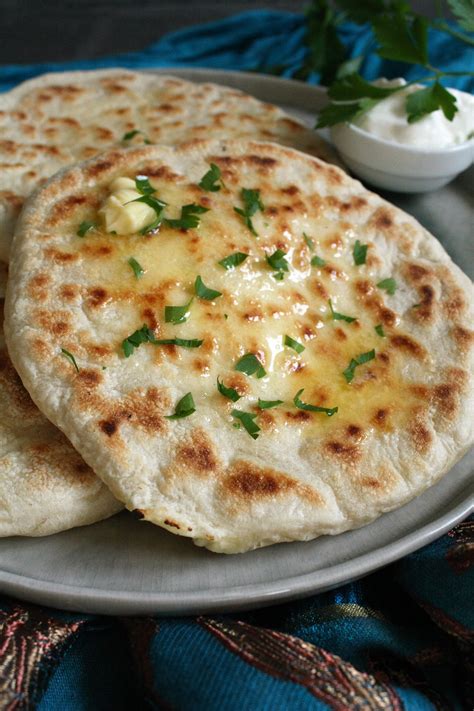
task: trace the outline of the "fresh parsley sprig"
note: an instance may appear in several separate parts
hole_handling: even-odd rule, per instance
[[[265,209],[260,197],[260,191],[252,189],[242,188],[241,193],[241,198],[244,204],[244,208],[234,207],[235,212],[242,217],[247,227],[254,236],[259,236],[255,229],[251,218],[259,209],[262,213]]]

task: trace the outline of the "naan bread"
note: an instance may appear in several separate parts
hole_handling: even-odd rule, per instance
[[[452,466],[472,441],[473,380],[471,350],[472,286],[434,237],[409,216],[372,193],[337,168],[293,150],[270,143],[199,141],[180,149],[147,146],[112,152],[56,175],[25,207],[14,238],[7,298],[7,342],[14,363],[32,397],[129,509],[136,509],[150,521],[218,552],[239,552],[280,541],[303,540],[360,526],[417,496]],[[168,203],[163,215],[175,219],[181,206],[197,203],[208,208],[197,228],[178,230],[163,223],[157,234],[110,235],[99,228],[77,237],[81,221],[95,221],[116,177],[147,176],[158,198]],[[126,358],[121,343],[146,323],[152,339],[203,339],[197,348],[142,343]],[[165,323],[164,308],[189,303],[198,274],[206,286],[223,294],[209,301],[194,295],[186,323]],[[265,211],[256,210],[250,220],[255,236],[234,208],[244,209],[241,188],[257,190]],[[212,163],[220,167],[224,186],[217,192],[206,192],[197,185]],[[257,357],[267,372],[248,375],[234,368],[247,352]],[[188,391],[193,395],[196,411],[183,419],[167,420]],[[235,269],[226,270],[217,262],[238,251],[250,256]],[[217,390],[217,379],[243,397],[234,403]],[[137,280],[127,261],[133,256],[146,272]],[[338,410],[334,415],[301,409],[301,403]],[[288,271],[273,259],[277,248],[287,254]],[[258,409],[258,399],[285,401],[271,409]],[[63,347],[75,355],[80,373],[60,354]],[[285,335],[305,346],[303,353],[284,343]],[[375,358],[359,365],[350,362],[373,351]],[[250,420],[259,427],[255,441],[246,430]],[[329,298],[336,313],[357,319],[351,322],[331,315]]]
[[[95,522],[112,515],[123,507],[119,503],[85,463],[60,431],[46,420],[30,399],[11,363],[5,345],[2,326],[0,326],[0,536],[26,535],[31,536],[47,535],[73,527]],[[0,322],[3,323],[3,305],[7,274],[6,266],[0,263]]]
[[[328,161],[337,162],[334,152],[323,139],[275,106],[260,101],[237,90],[213,84],[196,84],[170,76],[133,72],[121,69],[49,74],[25,82],[7,93],[0,94],[0,259],[8,261],[10,244],[15,222],[25,198],[39,185],[61,168],[91,157],[112,146],[125,146],[146,141],[171,145],[198,138],[252,138],[272,141],[297,148]],[[122,139],[133,131],[140,132],[128,140]]]

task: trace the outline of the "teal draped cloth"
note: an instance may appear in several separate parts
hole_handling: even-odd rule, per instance
[[[275,711],[291,709],[391,710],[474,709],[473,605],[474,521],[465,521],[435,543],[362,580],[307,599],[249,613],[191,618],[116,618],[66,613],[5,599],[0,602],[0,708],[12,711],[102,711],[128,709],[181,709],[193,711]],[[0,67],[0,90],[6,90],[21,81],[47,71],[122,65],[130,68],[188,66],[267,71],[277,65],[286,65],[289,77],[300,64],[304,55],[304,21],[301,15],[279,12],[255,11],[169,35],[142,52],[91,61],[45,65]],[[366,78],[404,76],[409,79],[419,77],[416,69],[377,58],[367,29],[349,24],[341,27],[341,37],[353,56],[365,54],[362,71]],[[474,66],[474,52],[439,32],[430,32],[431,63],[451,71]],[[449,79],[449,85],[473,91],[474,79]]]

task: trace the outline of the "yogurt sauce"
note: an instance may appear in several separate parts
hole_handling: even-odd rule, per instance
[[[474,96],[455,89],[448,89],[457,99],[456,105],[458,110],[452,121],[447,120],[440,108],[414,123],[408,124],[405,105],[407,95],[423,87],[419,84],[415,84],[399,91],[384,99],[353,123],[365,131],[378,137],[389,141],[421,148],[433,149],[446,148],[463,143],[474,136]],[[406,84],[405,80],[397,79],[390,81],[382,79],[373,83],[379,86],[402,86]]]

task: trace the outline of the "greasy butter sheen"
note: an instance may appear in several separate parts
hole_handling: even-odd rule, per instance
[[[238,552],[284,540],[302,540],[359,526],[416,496],[440,477],[465,450],[472,438],[472,366],[469,356],[472,286],[440,246],[415,220],[368,191],[337,168],[271,143],[203,141],[182,148],[142,147],[107,154],[55,177],[26,207],[15,238],[6,312],[8,346],[22,379],[49,418],[66,432],[73,444],[127,508],[140,510],[146,519],[219,552]],[[171,217],[185,204],[205,205],[198,228],[178,231],[163,223],[156,234],[111,235],[100,228],[79,239],[76,226],[84,220],[97,220],[97,209],[108,198],[114,179],[146,175]],[[142,343],[125,359],[121,342],[145,324],[158,339],[203,339],[199,349]],[[251,216],[256,236],[233,208],[242,208],[242,189],[259,190],[263,209]],[[220,167],[225,187],[213,194],[197,187],[212,162]],[[264,376],[236,371],[236,363],[251,352],[263,365]],[[196,411],[181,419],[168,420],[186,394],[191,393]],[[166,323],[165,307],[189,304],[186,322]],[[266,258],[281,249],[289,268],[278,280]],[[222,296],[208,301],[195,294],[196,276]],[[236,251],[250,255],[234,269],[225,270],[219,262]],[[375,358],[357,365],[350,384],[344,375],[352,360],[375,350]],[[294,401],[296,393],[306,405],[339,410],[332,415],[297,408]],[[232,414],[234,409],[254,423],[253,438]],[[365,264],[355,265],[354,245],[367,245]],[[235,403],[218,390],[218,380],[241,396]],[[61,353],[61,347],[73,353],[81,370],[77,374]],[[145,272],[137,281],[128,264],[132,254]],[[392,296],[376,284],[392,278],[398,287]],[[300,354],[285,343],[285,335],[305,347]],[[273,409],[261,410],[258,401],[284,401]],[[334,319],[334,313],[351,315],[353,322]],[[324,263],[310,264],[316,254]],[[383,325],[383,338],[374,328]]]

